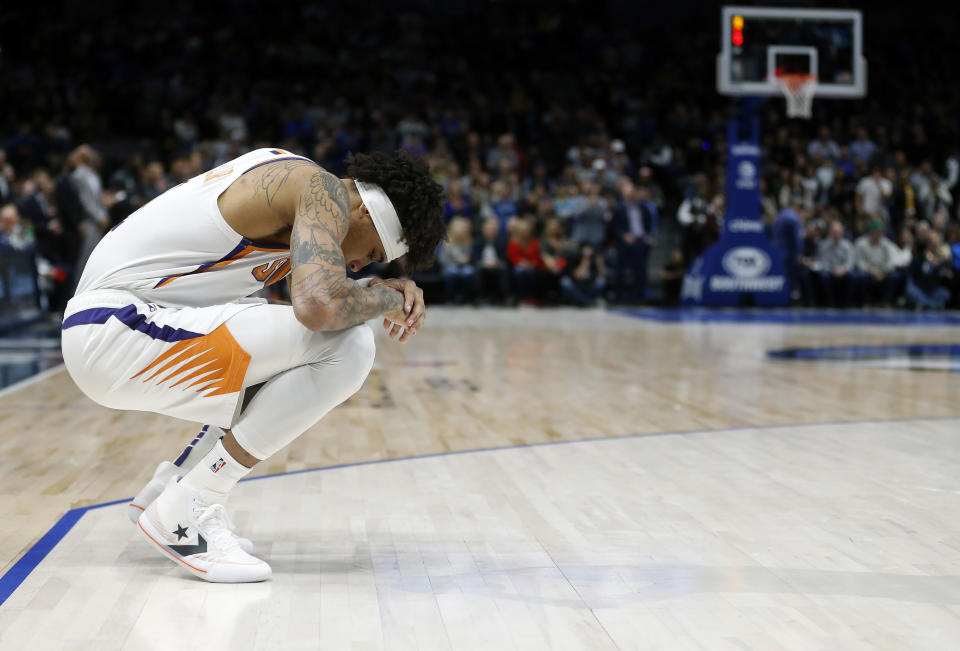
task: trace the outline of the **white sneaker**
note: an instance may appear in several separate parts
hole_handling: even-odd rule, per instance
[[[143,512],[162,492],[171,477],[179,477],[179,468],[172,463],[164,460],[158,466],[152,478],[147,484],[133,499],[128,505],[128,516],[132,522],[136,523]]]
[[[223,504],[206,502],[194,491],[188,489],[172,477],[159,497],[145,509],[138,520],[138,527],[154,549],[175,561],[185,569],[206,581],[220,583],[238,583],[264,581],[272,575],[268,564],[241,549]]]
[[[148,506],[154,502],[163,491],[170,479],[174,477],[179,480],[182,476],[179,471],[183,470],[169,461],[163,461],[158,466],[152,478],[148,483],[133,499],[128,505],[128,516],[133,523],[137,523],[140,516]],[[252,554],[254,550],[253,542],[245,537],[236,536],[240,546],[246,553]]]

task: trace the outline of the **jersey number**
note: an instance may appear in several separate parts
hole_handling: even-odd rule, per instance
[[[264,282],[269,286],[283,279],[290,272],[290,265],[289,258],[283,258],[278,260],[258,266],[252,269],[253,276],[259,281]]]

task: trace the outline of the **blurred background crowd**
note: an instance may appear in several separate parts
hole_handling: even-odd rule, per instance
[[[166,189],[255,147],[277,146],[309,157],[340,175],[349,152],[405,150],[424,157],[447,193],[443,213],[449,229],[435,268],[417,277],[433,301],[492,304],[678,303],[684,269],[723,232],[727,121],[735,104],[715,93],[714,58],[719,48],[719,8],[683,1],[655,8],[615,2],[572,3],[428,2],[313,4],[279,7],[263,2],[165,3],[162,13],[108,0],[94,6],[54,3],[0,10],[4,91],[0,107],[0,256],[29,255],[34,262],[45,308],[55,315],[70,296],[87,256],[105,231]],[[841,307],[877,305],[924,309],[956,308],[960,299],[960,96],[949,75],[957,48],[949,20],[915,29],[891,12],[867,11],[864,50],[870,67],[869,94],[863,101],[816,101],[813,120],[786,120],[781,99],[762,104],[763,210],[769,236],[784,256],[796,304]]]

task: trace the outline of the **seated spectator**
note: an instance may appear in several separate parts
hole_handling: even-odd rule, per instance
[[[518,213],[516,204],[510,194],[510,190],[508,185],[504,180],[499,180],[492,183],[491,188],[491,195],[490,208],[499,221],[501,234],[507,234],[510,222],[516,218]]]
[[[538,221],[543,222],[551,218],[559,216],[557,214],[554,198],[550,196],[546,196],[539,201],[536,207],[536,217]]]
[[[943,282],[952,280],[952,271],[947,260],[942,254],[942,243],[937,232],[926,230],[923,237],[918,234],[911,264],[907,275],[906,294],[908,304],[918,309],[943,309],[950,298],[950,292]]]
[[[855,174],[855,162],[853,157],[850,152],[849,147],[843,145],[840,149],[839,155],[836,159],[835,164],[838,171],[842,171],[846,178],[853,178]]]
[[[507,184],[510,196],[514,198],[518,197],[520,193],[520,186],[518,182],[516,170],[514,164],[510,158],[504,157],[499,159],[496,165],[491,171],[495,179],[503,182]]]
[[[491,188],[491,180],[490,175],[485,172],[478,171],[470,175],[466,175],[464,178],[470,179],[469,184],[465,183],[464,190],[469,196],[474,207],[478,208],[480,217],[485,219],[496,215],[492,208],[492,204],[493,198]]]
[[[162,163],[158,161],[150,161],[143,170],[141,185],[144,197],[144,201],[148,202],[155,198],[167,190],[169,186]]]
[[[489,149],[486,155],[486,168],[492,170],[498,167],[499,160],[506,159],[511,163],[511,167],[515,168],[519,166],[521,162],[516,145],[516,139],[512,133],[504,133],[498,136],[496,146]]]
[[[46,271],[40,275],[46,278],[43,289],[46,293],[50,309],[56,312],[62,312],[70,296],[72,263],[70,259],[71,246],[61,222],[58,218],[55,200],[55,184],[49,173],[42,168],[35,171],[31,179],[24,184],[24,191],[18,207],[23,219],[31,225],[36,241],[38,267]]]
[[[438,259],[444,280],[445,300],[451,303],[460,304],[473,301],[475,295],[476,271],[471,261],[471,225],[469,220],[463,217],[453,217],[448,227],[448,239],[441,243],[438,255]]]
[[[903,227],[897,240],[893,245],[891,249],[894,269],[890,274],[894,279],[894,295],[898,301],[898,305],[902,306],[904,299],[906,280],[913,254],[914,242],[913,231],[908,227]]]
[[[857,184],[855,176],[846,172],[843,168],[838,166],[836,172],[833,183],[827,193],[829,206],[838,210],[843,214],[850,214],[856,210],[857,194]]]
[[[584,199],[579,208],[572,216],[571,227],[571,239],[578,244],[588,243],[596,247],[602,246],[606,236],[607,210],[607,201],[600,195],[600,185],[592,181],[585,181],[582,185]]]
[[[529,194],[534,187],[538,186],[542,186],[546,189],[547,193],[551,193],[554,187],[554,183],[549,175],[548,167],[545,161],[541,160],[537,160],[533,166],[532,173],[523,180],[521,188],[523,193]]]
[[[894,244],[893,251],[893,264],[895,269],[902,271],[906,270],[911,264],[914,246],[914,239],[912,229],[905,227],[901,231],[898,239]]]
[[[518,209],[522,214],[533,213],[538,213],[542,202],[549,201],[548,191],[545,185],[538,184],[530,189],[531,190],[521,197],[517,204]]]
[[[819,156],[823,158],[838,158],[840,155],[840,150],[838,145],[830,136],[830,131],[828,127],[822,125],[818,132],[818,138],[810,142],[807,148],[807,155],[811,157]]]
[[[569,262],[569,272],[560,277],[560,283],[564,298],[577,306],[586,307],[592,305],[601,297],[605,287],[605,266],[602,258],[590,244],[582,244]]]
[[[488,303],[502,303],[507,299],[509,292],[509,264],[506,248],[506,239],[500,235],[500,224],[496,217],[485,219],[482,227],[481,238],[473,243],[470,261],[478,275],[478,282],[479,298]]]
[[[539,296],[539,275],[544,266],[540,251],[540,241],[534,237],[534,225],[531,218],[526,217],[517,221],[507,248],[507,254],[512,267],[512,274],[518,297],[525,302],[531,302]]]
[[[855,260],[854,247],[844,236],[843,224],[839,221],[833,221],[829,227],[829,237],[820,242],[817,252],[816,263],[819,274],[821,290],[829,307],[845,307],[849,305],[852,293],[851,273]]]
[[[568,270],[568,259],[575,252],[573,243],[567,238],[564,226],[559,219],[553,218],[546,222],[541,239],[541,255],[544,265],[543,281],[545,286],[541,289],[547,294],[554,294],[559,286],[559,280]]]
[[[952,274],[952,254],[950,245],[944,242],[940,231],[931,230],[929,235],[928,242],[931,249],[937,257],[938,261],[944,269]]]
[[[895,277],[891,276],[895,269],[895,260],[894,245],[884,236],[882,221],[872,220],[867,227],[867,232],[855,241],[855,266],[854,275],[857,293],[862,297],[864,303],[873,303],[881,301],[885,307],[892,305],[896,288]]]
[[[32,232],[26,229],[14,204],[8,203],[0,207],[0,248],[7,248],[19,251],[28,251],[33,249],[34,242]]]
[[[857,130],[857,139],[850,143],[849,148],[851,154],[854,160],[870,163],[877,149],[876,145],[870,139],[867,130],[862,127]]]
[[[451,219],[457,216],[465,217],[472,220],[474,216],[474,212],[469,200],[464,196],[463,189],[463,183],[459,178],[455,178],[450,181],[448,195],[444,204],[444,211],[443,216],[445,221],[449,224]]]
[[[626,143],[620,139],[613,139],[610,144],[610,150],[608,164],[608,168],[616,172],[617,180],[625,176],[631,178],[635,176],[637,171],[627,152]]]
[[[938,209],[933,215],[930,221],[930,226],[932,230],[937,232],[940,236],[942,241],[948,237],[948,221],[947,212]]]
[[[570,220],[585,207],[586,198],[580,193],[579,184],[576,182],[559,184],[556,188],[555,195],[553,200],[554,208],[552,213],[566,220]]]

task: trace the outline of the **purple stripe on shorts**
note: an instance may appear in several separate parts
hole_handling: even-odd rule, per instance
[[[103,324],[111,317],[116,318],[130,328],[148,335],[152,338],[170,342],[182,341],[203,336],[203,334],[168,326],[160,326],[146,321],[146,316],[138,313],[135,305],[129,305],[122,308],[93,308],[80,311],[70,316],[63,322],[62,329],[67,329],[74,326],[90,324]]]

